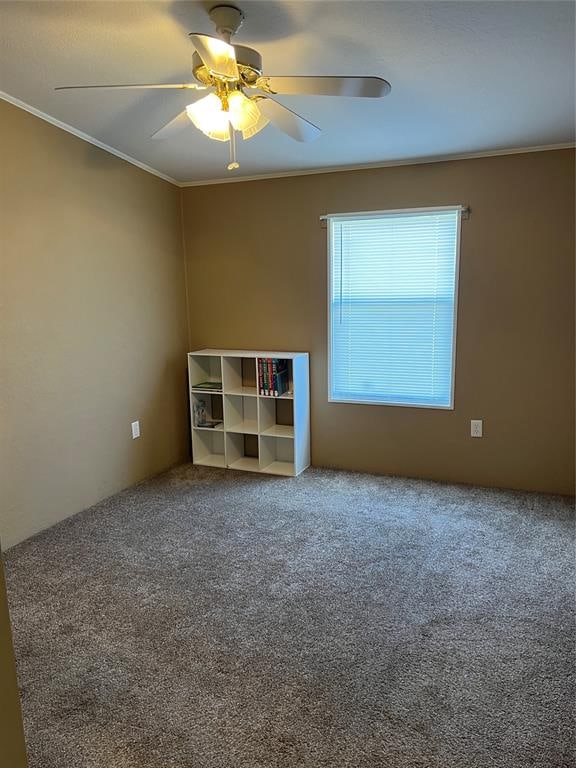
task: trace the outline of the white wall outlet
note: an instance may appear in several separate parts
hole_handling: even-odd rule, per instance
[[[132,436],[132,440],[140,437],[140,426],[139,421],[136,421],[131,423]]]
[[[483,437],[483,420],[471,420],[470,424],[471,426],[471,437],[479,438]]]

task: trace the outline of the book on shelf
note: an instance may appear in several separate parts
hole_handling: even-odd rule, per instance
[[[272,358],[258,358],[258,388],[260,395],[267,396],[279,397],[287,392],[290,386],[288,361],[284,359]]]
[[[278,397],[284,394],[289,391],[290,384],[289,379],[289,370],[286,364],[286,367],[278,371],[276,375],[275,384],[274,395]]]
[[[260,395],[264,395],[263,382],[263,368],[262,359],[258,357],[257,362],[258,388],[258,392]]]
[[[259,388],[261,396],[266,394],[268,376],[267,378],[267,367],[265,359],[259,358],[259,363],[260,367],[259,372],[260,376],[259,383]]]
[[[266,368],[265,361],[263,358],[258,358],[258,365],[257,369],[258,377],[258,390],[260,395],[263,396],[266,394],[265,368]]]
[[[272,362],[272,358],[267,358],[268,374],[268,390],[266,394],[270,396],[273,394],[274,384],[273,375]]]
[[[210,391],[216,390],[217,391],[222,391],[222,382],[206,381],[193,385],[192,389],[196,389]]]

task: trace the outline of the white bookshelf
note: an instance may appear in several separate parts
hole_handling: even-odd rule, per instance
[[[188,353],[188,362],[193,462],[198,465],[235,469],[295,477],[310,465],[309,393],[309,353],[214,349],[203,349]],[[262,395],[258,390],[258,361],[270,358],[287,361],[289,373],[289,390],[278,397]],[[207,419],[222,420],[215,428],[195,425],[195,406],[204,401]],[[217,386],[209,390],[199,389],[197,385],[211,381]]]

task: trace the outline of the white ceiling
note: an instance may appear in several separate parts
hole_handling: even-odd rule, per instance
[[[300,96],[282,97],[285,104],[322,127],[322,137],[311,144],[297,143],[269,126],[250,141],[239,143],[240,170],[234,176],[253,176],[528,147],[561,144],[574,141],[574,3],[552,1],[360,2],[241,0],[246,19],[235,41],[255,47],[262,53],[266,74],[332,74],[381,75],[392,83],[392,94],[379,100]],[[190,76],[191,47],[188,31],[214,32],[207,13],[214,2],[24,2],[0,2],[0,91],[181,183],[226,178],[227,145],[210,140],[193,128],[167,141],[150,140],[149,136],[191,101],[180,91],[54,92],[54,86],[72,84],[186,81]]]

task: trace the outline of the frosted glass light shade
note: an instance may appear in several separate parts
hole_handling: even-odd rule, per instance
[[[258,118],[257,122],[253,124],[242,130],[242,135],[244,140],[249,139],[255,135],[265,127],[268,125],[269,121],[258,109]]]
[[[229,127],[230,115],[222,109],[222,104],[219,98],[216,94],[210,94],[185,108],[188,116],[195,126],[206,135],[213,139],[221,141],[229,141]]]
[[[230,116],[230,120],[235,130],[242,131],[247,130],[258,122],[260,116],[260,112],[255,102],[250,100],[240,91],[235,91],[229,94],[228,100]]]
[[[240,91],[235,91],[229,95],[230,119],[235,129],[242,132],[243,139],[249,139],[261,130],[268,124],[269,120],[263,116],[255,101],[248,98]]]

